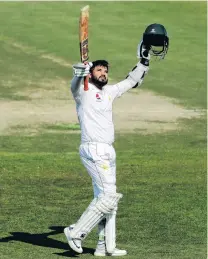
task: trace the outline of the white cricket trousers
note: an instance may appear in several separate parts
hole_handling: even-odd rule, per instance
[[[86,169],[87,169],[88,173],[92,179],[93,189],[94,193],[94,197],[97,197],[101,192],[105,194],[110,193],[116,193],[116,154],[113,146],[108,144],[95,142],[87,142],[80,145],[79,151],[82,162]]]

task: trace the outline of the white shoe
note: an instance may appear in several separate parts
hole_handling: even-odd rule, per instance
[[[101,244],[103,245],[97,245],[96,249],[94,253],[94,256],[123,256],[127,255],[127,251],[126,250],[122,250],[115,248],[113,252],[114,253],[109,253],[106,251],[105,244]]]
[[[78,253],[82,253],[83,251],[82,247],[81,246],[81,241],[80,239],[72,238],[70,235],[71,230],[72,230],[71,226],[70,227],[66,227],[64,230],[64,233],[67,239],[68,243],[71,248],[72,249]]]

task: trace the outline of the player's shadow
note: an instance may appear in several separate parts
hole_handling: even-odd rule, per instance
[[[52,226],[48,228],[52,231],[46,233],[32,234],[25,232],[10,232],[11,235],[0,239],[0,242],[4,242],[17,241],[27,243],[34,245],[45,247],[60,249],[64,250],[68,250],[68,251],[61,253],[54,253],[54,254],[67,257],[77,257],[78,255],[77,253],[70,249],[70,248],[66,240],[66,243],[50,238],[49,236],[58,234],[63,233],[63,231],[65,227],[63,226]],[[83,253],[86,254],[92,254],[94,253],[94,249],[83,247]]]

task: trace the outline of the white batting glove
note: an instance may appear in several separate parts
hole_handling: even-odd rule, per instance
[[[93,64],[91,63],[93,62],[90,62],[86,64],[80,63],[73,65],[73,72],[74,76],[79,77],[83,77],[87,76],[90,72],[90,69]]]
[[[137,51],[137,56],[140,60],[140,63],[146,66],[149,66],[149,61],[151,57],[149,51],[150,53],[150,48],[146,47],[143,43],[143,41],[142,41],[138,44]]]
[[[137,57],[141,59],[142,58],[144,58],[150,60],[150,52],[149,54],[150,49],[149,49],[144,45],[142,39],[138,45],[137,50]]]

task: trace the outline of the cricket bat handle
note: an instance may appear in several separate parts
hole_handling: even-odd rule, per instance
[[[89,87],[88,89],[88,84],[89,76],[88,74],[85,78],[84,76],[84,91],[88,91]]]

